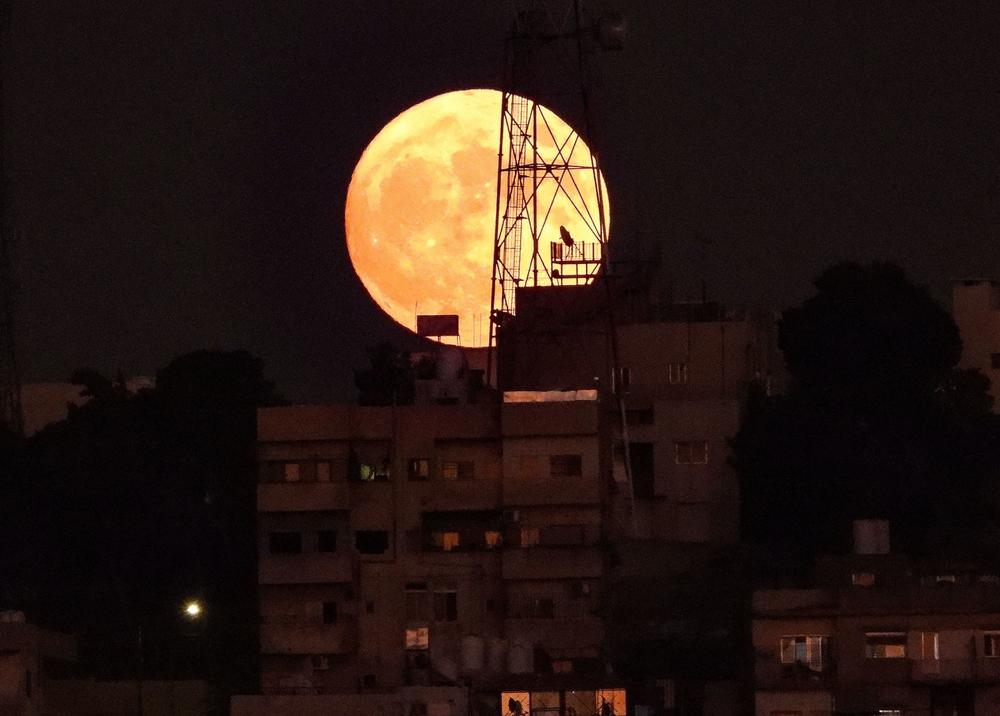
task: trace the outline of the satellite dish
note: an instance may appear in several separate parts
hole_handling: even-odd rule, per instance
[[[566,246],[571,247],[574,245],[574,240],[569,231],[564,226],[560,225],[559,229],[560,235],[562,240]]]

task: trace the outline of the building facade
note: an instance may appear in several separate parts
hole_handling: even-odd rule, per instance
[[[618,361],[607,360],[605,332],[566,326],[562,339],[531,340],[532,325],[517,336],[518,355],[503,354],[507,390],[493,396],[449,389],[447,400],[420,400],[442,391],[418,385],[416,404],[396,407],[298,406],[261,409],[258,416],[258,504],[261,695],[234,698],[234,713],[324,713],[346,707],[353,713],[414,714],[624,714],[627,701],[635,714],[675,713],[680,692],[666,666],[640,684],[626,682],[616,667],[623,656],[622,634],[638,639],[628,592],[649,601],[650,585],[731,550],[738,537],[738,488],[727,458],[727,439],[736,432],[743,390],[762,367],[753,364],[762,349],[750,323],[715,313],[703,320],[635,322],[619,327]],[[561,372],[558,345],[576,344],[575,373]],[[733,689],[720,684],[698,689],[698,699],[731,700]],[[641,623],[656,626],[656,615],[644,614]],[[453,386],[455,375],[438,376]]]
[[[977,368],[991,380],[991,393],[996,400],[1000,383],[1000,283],[987,279],[964,279],[953,282],[952,310],[954,319],[960,331],[963,347],[960,367]],[[994,410],[998,407],[995,401]]]
[[[761,590],[753,596],[754,689],[757,716],[829,716],[836,714],[967,716],[1000,714],[1000,578],[993,568],[953,561],[934,562],[911,559],[879,549],[856,549],[857,554],[818,561],[810,588]]]

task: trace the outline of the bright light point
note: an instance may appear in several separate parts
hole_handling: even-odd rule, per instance
[[[186,616],[193,619],[201,616],[203,609],[201,603],[195,600],[191,600],[186,603],[183,610]]]
[[[358,276],[377,304],[399,324],[414,331],[415,305],[421,314],[458,314],[461,346],[486,346],[490,332],[483,326],[490,310],[501,92],[481,89],[445,93],[411,107],[389,122],[372,140],[357,164],[348,191],[344,217],[349,254]],[[570,200],[555,196],[539,243],[547,262],[550,243],[559,240],[559,226],[563,224],[576,239],[590,241],[592,235]],[[596,205],[596,188],[590,175],[582,173],[576,177],[580,194],[592,210]],[[538,143],[541,156],[551,162],[557,154],[551,136],[539,134]],[[570,128],[550,110],[544,112],[556,135],[566,136]],[[591,158],[581,139],[572,155],[574,164],[587,164]],[[529,265],[530,239],[522,242],[521,271]],[[553,195],[540,191],[539,207],[548,207]],[[605,189],[605,214],[610,213]],[[549,283],[547,277],[539,280],[541,286]],[[481,317],[476,331],[475,316]]]

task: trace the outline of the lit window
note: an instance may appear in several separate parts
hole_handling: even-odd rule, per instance
[[[899,659],[906,658],[906,632],[871,632],[865,634],[865,652],[867,658],[876,659]]]
[[[285,482],[296,482],[300,481],[301,474],[300,469],[300,463],[284,463],[284,473],[283,478]]]
[[[993,658],[1000,658],[1000,632],[986,632],[983,636],[983,656]]]
[[[361,481],[369,482],[378,481],[389,481],[389,467],[387,463],[380,465],[374,464],[360,463],[358,475]]]
[[[920,632],[921,659],[927,661],[939,659],[939,636],[937,632]]]
[[[484,535],[486,547],[490,549],[494,549],[502,546],[502,532],[490,530],[485,532]]]
[[[812,671],[820,672],[824,671],[824,664],[827,657],[828,640],[826,636],[807,635],[783,636],[780,643],[781,651],[781,663],[786,664],[802,664]]]
[[[683,384],[687,383],[688,377],[687,363],[676,362],[676,363],[667,363],[667,371],[668,383],[673,384]]]
[[[331,463],[326,461],[316,462],[316,480],[319,482],[329,482],[331,478]]]
[[[708,445],[707,441],[679,441],[674,443],[675,449],[675,464],[706,464],[708,461]]]
[[[875,583],[875,574],[868,572],[852,573],[852,584],[855,586],[873,586]]]
[[[903,709],[897,708],[879,708],[877,712],[878,716],[903,716]]]
[[[408,479],[412,481],[425,481],[429,479],[429,460],[425,458],[414,458],[409,461],[408,466]]]
[[[445,551],[451,551],[457,549],[460,545],[460,532],[447,532],[443,534],[442,545],[442,549]]]
[[[441,472],[442,478],[446,480],[470,480],[474,478],[474,463],[470,461],[450,461],[442,463]]]
[[[405,648],[409,650],[425,650],[429,648],[429,627],[415,627],[405,629]]]
[[[550,469],[550,475],[553,477],[578,477],[582,475],[582,455],[553,455],[549,457]]]
[[[540,530],[535,527],[526,527],[520,529],[520,547],[528,547],[537,546],[539,543]]]
[[[443,551],[452,551],[460,548],[460,532],[434,532],[431,536],[432,543],[434,547]]]
[[[943,585],[956,584],[957,580],[956,575],[952,574],[940,574],[934,576],[934,581],[936,585]]]

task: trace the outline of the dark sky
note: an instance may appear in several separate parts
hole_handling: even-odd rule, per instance
[[[367,143],[389,118],[422,99],[452,89],[497,85],[509,3],[465,0],[232,3],[15,0],[6,63],[8,164],[18,211],[19,339],[26,381],[61,380],[82,365],[149,375],[179,353],[204,347],[248,349],[262,356],[283,392],[299,401],[343,398],[367,344],[405,336],[368,298],[347,261],[341,216],[351,170]],[[780,8],[742,2],[633,2],[616,3],[630,21],[625,51],[598,59],[593,78],[595,144],[601,152],[612,198],[614,241],[661,246],[667,274],[684,297],[704,274],[711,295],[728,302],[784,306],[804,298],[817,271],[842,258],[895,260],[945,300],[950,277],[1000,274],[1000,8],[994,3],[788,3]]]

